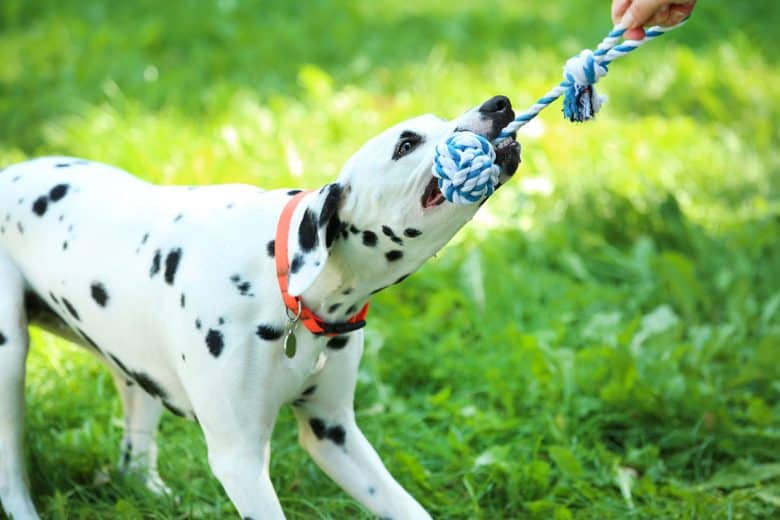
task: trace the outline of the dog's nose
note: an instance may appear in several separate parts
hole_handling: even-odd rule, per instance
[[[511,103],[508,97],[502,95],[498,95],[491,98],[486,101],[479,107],[478,111],[488,115],[502,115],[512,111]]]
[[[496,136],[499,131],[513,120],[515,115],[508,97],[502,95],[498,95],[491,98],[486,101],[479,107],[478,112],[487,118],[493,121],[494,129]]]

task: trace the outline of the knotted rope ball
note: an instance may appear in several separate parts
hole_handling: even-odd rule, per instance
[[[476,202],[492,194],[498,181],[500,167],[495,164],[495,152],[492,145],[486,138],[469,131],[461,131],[451,135],[446,141],[440,142],[436,148],[433,168],[441,192],[448,201],[461,204],[467,204]]]
[[[619,24],[600,42],[595,51],[585,50],[568,60],[564,69],[564,79],[527,110],[520,114],[501,131],[494,144],[506,139],[531,120],[560,96],[565,94],[563,110],[564,116],[571,121],[580,122],[592,119],[602,106],[604,98],[596,94],[594,84],[608,72],[608,66],[616,59],[630,53],[640,46],[684,24],[687,19],[672,27],[655,26],[646,30],[642,40],[625,40],[620,43],[626,29]],[[483,137],[467,131],[462,131],[454,134],[436,147],[433,168],[433,173],[445,198],[450,202],[464,204],[477,202],[492,194],[498,181],[500,167],[494,164],[495,152],[492,145]]]

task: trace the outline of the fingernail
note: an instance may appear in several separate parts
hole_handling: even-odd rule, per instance
[[[635,26],[635,22],[633,14],[629,11],[624,14],[624,15],[620,23],[627,29],[633,28]]]

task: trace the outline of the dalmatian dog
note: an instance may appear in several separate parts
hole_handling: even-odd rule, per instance
[[[292,404],[298,424],[300,442],[324,471],[365,508],[383,519],[431,518],[421,505],[394,480],[354,421],[353,400],[363,343],[366,305],[372,295],[406,278],[439,250],[476,212],[480,204],[458,205],[446,202],[431,172],[435,145],[454,131],[468,130],[492,139],[514,116],[509,99],[498,95],[450,122],[427,114],[401,123],[368,140],[346,163],[337,180],[315,191],[283,190],[265,191],[244,184],[201,187],[159,186],[144,182],[117,168],[75,158],[45,156],[0,170],[0,497],[5,513],[15,520],[38,519],[26,482],[22,456],[25,368],[29,339],[27,326],[34,324],[83,346],[103,360],[114,376],[124,411],[124,433],[120,448],[120,467],[136,472],[153,491],[168,492],[157,472],[155,434],[163,407],[199,423],[207,444],[209,465],[243,518],[272,519],[284,516],[269,476],[270,438],[280,406]],[[519,145],[513,140],[496,151],[502,183],[516,171],[520,160]]]

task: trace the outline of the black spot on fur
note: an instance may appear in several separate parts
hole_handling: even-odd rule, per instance
[[[218,357],[221,353],[224,347],[224,340],[223,336],[221,332],[213,329],[210,329],[205,337],[205,341],[210,352],[214,357]]]
[[[308,396],[314,393],[317,387],[315,385],[309,387],[303,391],[302,395]]]
[[[385,225],[383,225],[381,229],[382,229],[383,234],[391,238],[396,237],[395,233],[393,231],[389,226]]]
[[[272,341],[281,338],[284,332],[283,329],[278,328],[268,325],[260,325],[257,327],[256,334],[262,339],[268,341]]]
[[[350,224],[349,229],[349,231],[353,234],[357,234],[361,231],[353,224]]]
[[[89,336],[81,329],[77,328],[78,333],[81,335],[88,344],[90,346],[98,352],[102,354],[103,352],[94,340]]]
[[[338,425],[328,428],[326,435],[331,441],[337,445],[342,446],[345,442],[346,433],[343,427]]]
[[[385,253],[385,255],[386,259],[391,262],[396,261],[402,258],[403,256],[403,252],[399,250],[392,250]]]
[[[411,238],[415,238],[421,235],[422,233],[421,231],[415,228],[406,228],[403,233],[406,237]]]
[[[339,303],[334,303],[336,304],[332,304],[328,309],[327,312],[330,313],[336,312],[341,306],[343,304]]]
[[[173,220],[174,223],[178,222],[183,218],[183,214],[178,214]]]
[[[17,222],[17,228],[20,234],[22,234],[24,233],[24,229],[21,223],[22,222]]]
[[[345,335],[340,336],[336,336],[329,339],[327,343],[327,347],[334,350],[338,350],[343,349],[349,340],[349,336]]]
[[[323,420],[317,418],[313,418],[309,420],[309,424],[316,438],[321,440],[325,438],[327,430],[326,426]]]
[[[5,344],[7,340],[3,333],[0,330],[0,346],[1,346]]]
[[[334,214],[331,218],[327,225],[326,232],[326,238],[325,242],[326,248],[330,248],[334,241],[338,238],[342,225],[340,220],[338,216]],[[345,231],[344,237],[348,236]]]
[[[303,266],[304,262],[303,260],[303,256],[300,254],[296,254],[294,257],[290,267],[290,273],[294,274],[298,272]]]
[[[274,258],[275,254],[275,240],[270,240],[272,241],[269,241],[266,247],[267,253],[269,257]]]
[[[387,288],[389,286],[383,286],[371,291],[371,293],[372,295],[378,293],[383,290]]]
[[[195,322],[196,329],[200,330],[202,326],[200,319],[196,319]]]
[[[402,282],[407,278],[409,277],[411,273],[410,273],[402,276],[395,281],[394,284],[398,284]]]
[[[49,296],[52,301],[56,304],[58,304],[60,303],[57,297],[51,292],[49,292]]]
[[[102,284],[98,282],[94,282],[90,287],[91,291],[91,295],[95,302],[102,307],[106,307],[109,297],[105,288]]]
[[[181,308],[185,308],[186,304],[186,297],[184,293],[181,293],[180,298],[180,304]]]
[[[373,486],[369,486],[368,490],[369,495],[375,495],[376,491],[376,490]]]
[[[234,207],[234,203],[230,203],[226,205],[226,209],[232,209]]]
[[[181,417],[185,417],[185,413],[167,401],[163,401],[162,404],[172,413],[177,416]]]
[[[307,252],[315,248],[318,242],[318,237],[314,213],[310,209],[306,209],[298,230],[299,243],[302,251]]]
[[[166,399],[167,395],[161,386],[153,380],[147,375],[141,372],[136,372],[132,371],[131,374],[134,380],[149,394],[154,397],[159,397],[162,399]]]
[[[78,321],[80,321],[80,317],[78,313],[71,303],[66,299],[62,297],[62,301],[65,306],[67,310],[71,315],[74,318]]]
[[[173,285],[177,269],[182,256],[182,249],[177,248],[170,251],[167,256],[165,260],[165,268],[164,279],[169,285]]]
[[[342,291],[343,296],[344,295],[348,295],[352,293],[353,292],[353,288],[348,288]]]
[[[301,192],[303,190],[297,189],[293,189],[295,190],[289,190],[287,193],[288,196],[293,196]]]
[[[122,361],[118,359],[115,355],[114,355],[110,353],[108,355],[110,359],[115,363],[120,370],[129,376],[132,377],[132,371],[131,371],[126,367]],[[82,331],[82,335],[84,335],[83,333]]]
[[[51,189],[49,193],[49,197],[52,202],[57,202],[63,198],[67,193],[69,185],[65,184],[58,184]]]
[[[56,166],[54,167],[59,168],[64,168],[69,167],[72,165],[69,163],[58,163],[54,165]]]
[[[161,252],[159,249],[155,251],[149,273],[151,278],[159,272],[161,260]]]
[[[239,274],[235,274],[230,277],[231,281],[238,291],[240,295],[253,297],[255,295],[250,292],[252,287],[250,282],[245,280],[243,282]]]
[[[225,319],[223,317],[219,317],[218,320],[219,325],[223,325],[225,323]]]
[[[63,251],[67,250],[69,246],[68,241],[63,241],[62,245],[62,249]]]
[[[332,219],[336,216],[340,202],[343,188],[340,184],[336,183],[328,184],[328,193],[324,202],[322,208],[319,218],[319,226],[322,227],[330,223]]]
[[[48,205],[48,196],[41,196],[35,200],[32,206],[32,210],[37,216],[42,216],[46,213]]]
[[[377,242],[377,234],[369,230],[365,230],[362,234],[362,240],[363,244],[367,246],[372,247],[376,246]]]
[[[354,314],[357,309],[356,305],[351,305],[346,311],[346,315],[349,316],[353,314]]]
[[[344,444],[345,442],[346,433],[343,427],[339,425],[328,427],[322,419],[317,418],[313,418],[308,422],[316,438],[320,440],[328,439],[340,446]]]
[[[142,245],[146,244],[147,241],[149,237],[149,232],[146,232],[143,236],[141,242]]]

